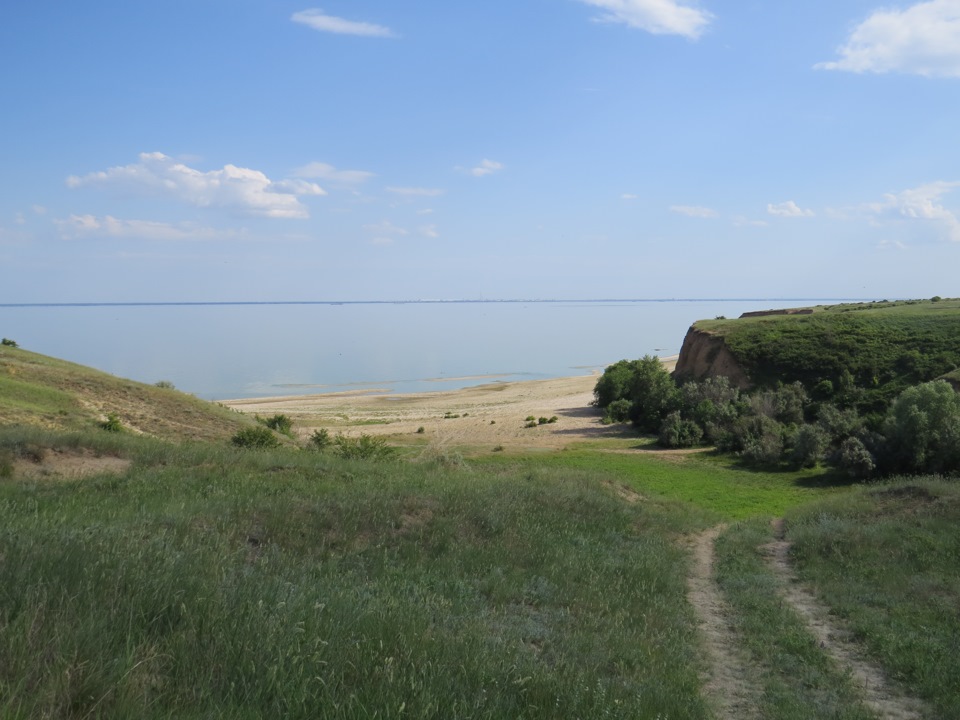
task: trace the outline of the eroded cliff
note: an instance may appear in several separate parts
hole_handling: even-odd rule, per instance
[[[750,387],[750,380],[726,345],[723,338],[698,328],[694,325],[690,327],[684,339],[674,373],[678,379],[703,379],[708,377],[727,376],[732,384],[742,389]]]

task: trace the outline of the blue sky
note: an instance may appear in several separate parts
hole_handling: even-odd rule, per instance
[[[960,0],[779,2],[739,0],[490,0],[481,3],[314,0],[91,0],[81,3],[4,3],[0,8],[0,162],[0,302],[307,300],[452,298],[919,297],[959,295],[960,225]]]

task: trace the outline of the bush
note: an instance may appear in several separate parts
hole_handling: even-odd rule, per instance
[[[839,467],[847,472],[851,477],[859,479],[868,479],[872,476],[876,466],[874,457],[861,440],[855,437],[848,437],[841,445],[837,460]]]
[[[334,440],[335,452],[344,459],[360,459],[378,461],[390,459],[395,455],[396,450],[387,444],[385,439],[364,434],[356,438],[350,438],[338,433]]]
[[[17,342],[11,339],[5,338],[0,339],[0,345],[15,348],[19,347]]]
[[[101,428],[109,432],[120,432],[124,429],[118,415],[114,413],[109,413],[106,420],[102,421],[100,424]]]
[[[828,444],[828,436],[818,425],[802,425],[795,437],[792,457],[793,463],[799,468],[813,468],[823,461]]]
[[[267,427],[257,426],[240,429],[230,440],[237,447],[249,449],[270,449],[278,447],[281,444],[274,434]]]
[[[606,412],[604,416],[604,420],[605,424],[619,423],[626,422],[630,419],[630,412],[632,405],[630,399],[623,398],[615,401],[606,407]]]
[[[322,428],[313,432],[309,439],[312,448],[318,451],[325,451],[333,443],[328,431],[324,428]]]
[[[665,447],[672,448],[683,448],[697,446],[702,439],[703,431],[697,423],[691,420],[683,419],[679,411],[674,411],[665,418],[660,429],[658,443]]]
[[[289,417],[284,414],[278,414],[266,419],[256,418],[268,428],[276,431],[288,436],[292,435],[293,422]]]
[[[171,381],[165,380],[160,380],[155,383],[155,387],[163,389],[175,390],[175,385]]]

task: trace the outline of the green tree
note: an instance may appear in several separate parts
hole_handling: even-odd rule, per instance
[[[629,386],[629,398],[632,402],[630,418],[641,432],[657,433],[662,422],[669,413],[679,408],[679,392],[675,382],[669,373],[663,366],[658,357],[647,355],[633,363],[633,372]]]
[[[607,367],[597,382],[594,389],[595,403],[599,408],[605,409],[614,402],[621,399],[628,399],[630,382],[632,378],[634,369],[634,362],[624,359]]]
[[[937,380],[912,387],[902,392],[890,407],[883,428],[892,472],[947,473],[960,470],[960,396],[948,382]]]

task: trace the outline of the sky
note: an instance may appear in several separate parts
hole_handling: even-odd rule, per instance
[[[272,301],[554,298],[886,298],[960,296],[960,0],[809,0],[801,3],[739,0],[412,0],[91,0],[67,3],[0,3],[0,302]]]

